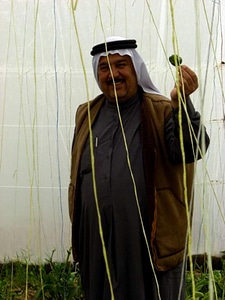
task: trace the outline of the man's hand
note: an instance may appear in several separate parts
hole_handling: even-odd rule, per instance
[[[180,67],[179,65],[179,77],[178,82],[172,90],[170,95],[171,97],[172,102],[172,106],[173,108],[177,108],[178,106],[178,90],[176,89],[179,89],[181,96],[185,99],[186,98],[195,91],[198,87],[198,80],[197,76],[190,68],[185,65],[181,65]]]

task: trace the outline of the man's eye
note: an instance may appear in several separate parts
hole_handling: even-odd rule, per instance
[[[125,63],[121,63],[116,66],[120,68],[126,67],[125,66],[126,64]]]
[[[106,71],[110,68],[107,66],[100,66],[99,70],[102,71]]]

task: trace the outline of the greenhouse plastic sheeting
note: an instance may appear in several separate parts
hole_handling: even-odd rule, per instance
[[[188,65],[197,73],[199,80],[199,89],[191,96],[196,108],[201,114],[211,139],[211,144],[206,156],[197,165],[195,180],[195,193],[192,241],[192,253],[207,253],[218,256],[225,247],[225,215],[224,192],[225,140],[224,111],[225,49],[224,45],[225,29],[224,21],[225,17],[224,1],[187,1],[183,0],[173,1],[118,1],[114,0],[102,1],[87,0],[77,1],[55,0],[0,0],[0,177],[0,260],[24,255],[33,260],[42,260],[56,248],[56,259],[62,260],[70,246],[70,222],[68,213],[67,192],[70,168],[70,154],[74,125],[75,112],[79,104],[91,99],[100,92],[93,76],[90,52],[92,46],[113,35],[137,39],[138,49],[145,62],[152,80],[161,92],[169,97],[170,91],[174,85],[175,69],[169,64],[168,57],[177,50],[182,57],[184,64]]]

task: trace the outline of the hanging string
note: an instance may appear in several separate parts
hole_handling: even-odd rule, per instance
[[[99,207],[97,191],[95,173],[95,165],[94,154],[93,143],[90,143],[91,164],[92,168],[92,175],[93,185],[94,197],[95,201],[98,220],[99,232],[102,245],[103,255],[105,263],[106,269],[106,273],[108,278],[111,296],[111,300],[114,300],[114,295],[110,271],[105,244],[104,238],[100,211]],[[94,140],[93,139],[92,128],[92,123],[90,113],[90,102],[87,77],[82,53],[79,38],[79,36],[76,23],[75,15],[75,11],[73,11],[73,15],[74,25],[75,30],[78,43],[79,50],[80,56],[86,87],[88,106],[88,119],[89,129],[90,141]]]
[[[182,121],[182,107],[185,107],[184,100],[182,96],[183,95],[185,95],[184,90],[184,85],[182,81],[182,86],[180,89],[179,80],[179,67],[177,62],[175,59],[176,67],[176,87],[178,95],[178,105],[179,109],[178,111],[179,133],[180,144],[183,166],[183,177],[184,197],[184,201],[186,210],[187,226],[187,248],[189,256],[190,258],[192,253],[191,248],[192,244],[191,227],[191,219],[188,200],[187,187],[187,179],[185,159],[185,152],[183,140]],[[175,21],[173,5],[172,1],[170,0],[170,10],[172,26],[172,44],[174,49],[174,53],[179,55],[179,51],[177,38],[175,25]],[[194,278],[193,263],[191,258],[190,260],[190,269],[192,284],[192,294],[194,300],[195,298],[195,282]],[[182,77],[181,80],[183,80]]]
[[[59,194],[60,211],[61,215],[61,242],[62,260],[64,257],[64,243],[63,239],[64,233],[64,220],[63,213],[62,194],[61,173],[60,161],[59,138],[59,98],[58,83],[57,62],[57,33],[56,12],[56,1],[54,0],[53,2],[53,6],[54,26],[54,55],[53,53],[54,61],[54,75],[55,83],[56,103],[56,139],[57,159],[58,174]]]

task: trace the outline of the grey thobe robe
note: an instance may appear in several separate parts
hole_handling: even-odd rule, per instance
[[[134,299],[142,300],[149,299],[148,295],[150,286],[150,264],[144,239],[134,191],[134,186],[128,165],[127,156],[116,104],[111,103],[106,100],[93,127],[93,140],[95,163],[95,171],[98,201],[99,203],[105,243],[114,292],[115,300]],[[90,140],[88,139],[82,156],[80,173],[81,185],[81,207],[79,241],[79,258],[82,281],[86,294],[86,300],[107,300],[111,299],[108,281],[105,270],[99,231],[96,208],[93,191],[90,151]],[[120,112],[126,137],[132,171],[134,175],[138,199],[145,225],[148,221],[147,216],[145,183],[142,156],[141,139],[140,99],[137,94],[127,102],[120,104]]]

